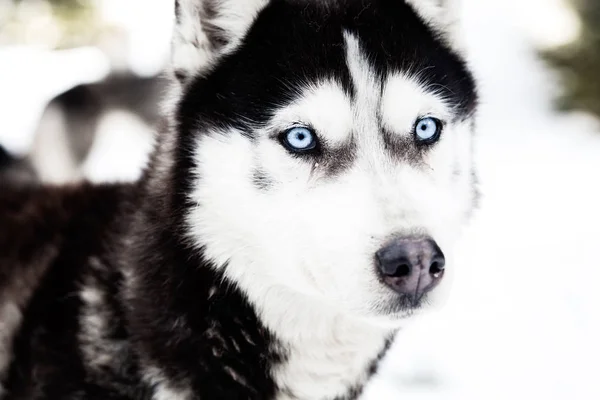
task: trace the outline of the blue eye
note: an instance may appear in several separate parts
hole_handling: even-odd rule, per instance
[[[284,132],[282,140],[285,146],[290,150],[299,152],[311,150],[316,147],[316,140],[315,135],[310,129],[303,127],[294,127]]]
[[[441,121],[431,117],[427,117],[418,120],[415,126],[415,133],[416,139],[420,142],[428,143],[432,143],[438,140],[440,136],[442,129],[442,125]]]

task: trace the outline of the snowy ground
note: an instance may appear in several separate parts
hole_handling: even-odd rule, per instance
[[[367,399],[566,399],[600,399],[600,385],[595,384],[600,367],[600,289],[600,178],[600,127],[597,121],[585,115],[559,115],[550,108],[555,91],[554,79],[535,58],[522,33],[508,22],[521,22],[528,18],[514,18],[515,8],[497,6],[503,1],[464,0],[467,43],[472,64],[481,82],[482,100],[479,128],[478,158],[483,196],[482,206],[462,241],[454,264],[457,271],[452,296],[444,309],[421,320],[402,332],[378,378],[367,393]],[[87,166],[87,174],[97,180],[118,176],[121,169],[130,168],[122,175],[131,176],[131,165],[115,168],[114,160],[138,160],[130,153],[143,146],[124,145],[117,136],[110,140],[102,139]],[[18,150],[27,149],[28,138],[7,135],[15,126],[0,125],[0,142]],[[0,108],[6,110],[16,92],[0,90]],[[0,113],[0,122],[27,120],[28,114],[13,113],[12,120]],[[126,117],[112,115],[117,122]],[[32,77],[23,75],[22,84]]]

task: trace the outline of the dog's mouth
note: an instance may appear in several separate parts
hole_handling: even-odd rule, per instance
[[[401,313],[412,312],[418,310],[422,308],[427,304],[427,293],[419,295],[416,294],[412,296],[410,295],[403,295],[399,296],[398,300],[391,306],[392,312],[397,313]]]

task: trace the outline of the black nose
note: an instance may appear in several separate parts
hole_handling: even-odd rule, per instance
[[[414,305],[421,299],[424,294],[434,288],[444,276],[445,258],[439,247],[431,238],[398,238],[390,242],[376,253],[376,260],[379,272],[384,282],[397,293],[407,295]]]

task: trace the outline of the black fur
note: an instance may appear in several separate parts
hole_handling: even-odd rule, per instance
[[[0,277],[1,305],[16,302],[23,311],[23,323],[14,334],[12,361],[3,384],[8,399],[149,399],[154,387],[141,379],[140,365],[156,367],[171,381],[193,389],[196,398],[270,398],[275,392],[275,386],[269,374],[269,367],[284,359],[272,334],[263,327],[244,297],[203,262],[202,257],[184,244],[177,219],[152,207],[135,211],[136,201],[145,192],[142,186],[85,186],[65,189],[48,188],[24,189],[0,195],[0,261],[3,267]],[[87,312],[79,294],[83,284],[98,288],[105,294],[102,303],[92,312],[110,323],[106,330],[89,341],[83,337],[82,315]],[[112,356],[105,365],[95,366],[85,362],[85,352],[96,348],[101,355]],[[137,283],[124,291],[124,270],[131,264]],[[123,237],[136,231],[134,243],[122,243]]]
[[[124,398],[122,394],[100,383],[110,381],[110,375],[103,376],[103,381],[90,380],[83,365],[78,337],[82,304],[78,296],[79,286],[91,272],[90,257],[107,258],[111,245],[108,237],[118,233],[120,209],[124,207],[129,187],[64,188],[65,189],[37,188],[18,189],[0,194],[0,224],[3,228],[0,234],[0,263],[3,268],[0,283],[3,295],[3,304],[16,302],[23,312],[23,323],[14,336],[12,363],[3,383],[8,399],[31,399]],[[127,363],[134,361],[123,358],[127,362],[120,367],[125,373],[116,377],[121,381],[131,378]],[[115,319],[111,321],[115,328],[123,326],[123,320]],[[133,385],[128,393],[140,392]],[[110,260],[111,266],[115,267],[115,260]]]
[[[3,169],[11,164],[14,160],[14,159],[1,145],[0,148],[0,169]]]
[[[463,62],[419,20],[412,9],[399,0],[353,0],[320,4],[296,0],[275,0],[262,11],[238,50],[222,58],[215,69],[190,81],[175,112],[174,138],[163,136],[143,179],[135,185],[87,186],[64,188],[16,188],[0,192],[0,314],[15,304],[23,313],[23,323],[11,326],[0,337],[9,351],[10,365],[0,372],[0,388],[6,390],[6,400],[150,399],[158,383],[152,376],[168,380],[171,390],[191,390],[194,399],[272,399],[280,389],[275,383],[270,370],[287,359],[286,350],[274,333],[265,328],[244,295],[209,264],[186,237],[184,215],[191,204],[187,195],[192,188],[194,164],[192,153],[198,135],[211,126],[235,126],[251,137],[253,126],[264,124],[276,108],[297,98],[294,88],[303,83],[331,77],[342,83],[351,97],[355,91],[345,60],[345,45],[342,28],[358,34],[371,62],[382,75],[393,68],[402,72],[427,70],[423,77],[440,89],[453,102],[459,115],[469,115],[476,100],[473,81]],[[352,144],[335,153],[323,154],[315,159],[334,174],[354,157]],[[101,295],[89,304],[79,295],[84,286],[96,288]],[[257,170],[254,183],[266,189],[272,183]],[[345,398],[355,398],[362,391],[362,381],[349,388]],[[164,171],[159,163],[164,157],[173,160],[173,168]],[[217,31],[214,46],[222,46],[226,34]],[[176,141],[174,153],[166,149],[167,138]],[[375,353],[373,366],[365,365],[365,371],[374,372],[378,357]],[[96,330],[94,317],[109,323]],[[218,12],[207,8],[204,13]]]
[[[27,158],[19,158],[9,153],[5,148],[0,145],[0,190],[10,182],[12,184],[29,185],[37,183],[37,176],[31,163]]]

